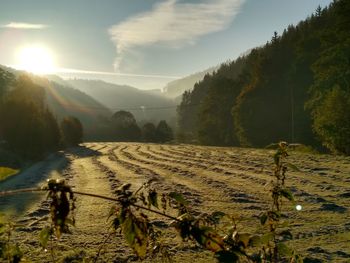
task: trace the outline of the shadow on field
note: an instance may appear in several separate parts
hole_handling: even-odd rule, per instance
[[[61,174],[69,172],[68,168],[70,164],[70,154],[73,158],[81,158],[100,155],[100,152],[92,150],[83,146],[76,146],[68,149],[64,151],[60,151],[49,155],[44,160],[40,161],[25,169],[20,173],[5,180],[0,183],[0,192],[3,191],[27,188],[36,188],[45,185],[46,180],[50,178],[59,178]],[[38,202],[43,198],[46,193],[44,192],[40,193],[36,192],[37,193],[24,193],[6,196],[0,196],[0,210],[1,212],[11,216],[17,216],[23,213],[30,208],[33,204]]]
[[[69,148],[65,150],[66,155],[67,154],[70,154],[80,158],[96,156],[102,155],[101,154],[99,151],[93,150],[82,145],[77,145],[79,146]]]

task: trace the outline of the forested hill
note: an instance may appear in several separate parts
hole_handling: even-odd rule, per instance
[[[105,105],[114,112],[118,110],[126,110],[132,113],[138,122],[145,122],[149,121],[158,122],[161,120],[166,120],[171,122],[172,119],[175,120],[176,114],[176,105],[174,101],[163,96],[159,90],[159,94],[154,90],[149,91],[145,90],[141,90],[127,85],[119,85],[98,80],[72,79],[70,80],[64,80],[67,84],[87,94]]]
[[[176,98],[180,96],[183,92],[187,91],[192,90],[193,87],[195,83],[203,79],[206,74],[210,74],[214,72],[218,67],[212,67],[208,69],[200,72],[195,73],[180,79],[177,79],[168,83],[163,89],[163,95],[170,98]]]
[[[274,34],[272,38],[266,45],[252,50],[248,55],[241,57],[230,63],[223,64],[217,71],[210,75],[206,75],[204,79],[194,86],[193,91],[185,92],[178,110],[179,138],[185,140],[196,140],[203,144],[215,145],[265,146],[273,142],[283,140],[321,147],[321,144],[334,152],[350,154],[350,8],[350,1],[344,0],[337,0],[324,9],[318,7],[312,15],[295,26],[289,26],[282,35]]]
[[[45,103],[54,116],[59,122],[64,118],[68,116],[75,116],[81,121],[84,127],[85,139],[99,139],[101,136],[102,130],[104,130],[107,122],[112,115],[112,112],[105,106],[87,94],[71,87],[63,80],[57,77],[53,81],[46,77],[42,77],[32,74],[27,73],[3,66],[0,66],[3,72],[8,72],[9,76],[13,74],[13,78],[17,78],[24,74],[34,83],[40,86],[44,91],[45,95],[44,97]]]

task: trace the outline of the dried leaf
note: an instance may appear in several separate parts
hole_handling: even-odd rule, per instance
[[[251,237],[251,235],[247,233],[240,233],[242,234],[237,234],[235,238],[235,239],[238,244],[242,244],[244,248],[247,248],[249,245],[249,241]]]
[[[159,208],[158,203],[158,195],[156,191],[154,190],[153,190],[149,192],[148,199],[149,204],[155,206],[157,208]]]
[[[147,234],[147,223],[143,220],[140,218],[135,217],[129,210],[126,215],[125,219],[121,226],[125,238],[130,247],[131,247],[140,258],[145,258],[147,250],[147,245],[148,241]]]
[[[212,251],[215,252],[221,251],[223,248],[223,243],[224,245],[223,239],[216,231],[209,227],[203,226],[204,227],[193,228],[191,233],[192,235],[198,243],[207,249]]]

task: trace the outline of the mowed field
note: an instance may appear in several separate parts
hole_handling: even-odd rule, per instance
[[[180,192],[187,199],[194,214],[222,211],[236,217],[240,232],[261,233],[265,230],[259,224],[259,215],[269,207],[270,202],[269,183],[272,179],[273,163],[273,150],[210,147],[187,145],[173,145],[130,143],[87,143],[65,152],[61,152],[23,173],[0,184],[0,190],[43,185],[46,178],[64,178],[76,190],[113,197],[115,189],[124,183],[131,183],[134,190],[151,178],[157,179],[153,186],[159,193]],[[308,154],[291,151],[288,160],[299,168],[300,172],[288,171],[286,184],[292,191],[298,204],[302,205],[302,211],[297,211],[294,206],[286,201],[284,206],[289,224],[288,229],[293,233],[293,240],[287,242],[312,262],[350,262],[350,157]],[[63,236],[60,240],[54,242],[57,249],[54,254],[57,259],[73,252],[85,251],[81,255],[93,256],[100,250],[99,262],[133,262],[137,260],[120,234],[113,235],[106,241],[109,231],[110,222],[106,221],[112,202],[88,197],[77,196],[76,227],[72,228],[72,234]],[[12,210],[18,225],[13,238],[18,241],[27,258],[34,262],[49,262],[51,258],[50,253],[44,251],[39,247],[38,236],[41,228],[47,224],[48,212],[48,203],[43,195],[30,196],[28,195],[0,198],[1,210]],[[161,242],[170,246],[169,252],[172,256],[174,262],[215,262],[210,252],[205,251],[191,242],[183,243],[174,230],[167,230],[168,219],[150,214],[151,220],[156,222],[165,234]],[[157,262],[153,259],[148,262]]]

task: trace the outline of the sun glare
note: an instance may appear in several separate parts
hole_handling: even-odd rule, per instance
[[[18,61],[17,68],[23,70],[37,74],[49,74],[54,73],[55,69],[54,57],[51,51],[45,47],[41,46],[28,46],[20,49],[17,54],[17,59]]]

